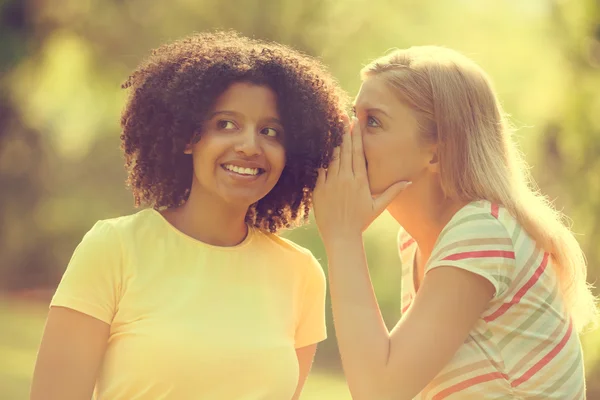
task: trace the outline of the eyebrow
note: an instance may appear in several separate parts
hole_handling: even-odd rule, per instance
[[[217,111],[211,114],[210,113],[209,119],[213,119],[216,116],[221,115],[237,117],[242,117],[243,115],[237,112],[228,110],[223,110],[221,111]],[[278,118],[274,117],[269,117],[265,119],[265,121],[266,122],[276,123],[282,126],[284,125],[282,123]]]
[[[370,113],[378,112],[388,117],[389,118],[391,118],[391,116],[386,112],[382,109],[374,107],[371,107],[364,110]],[[356,108],[355,104],[352,108],[352,109],[355,114],[356,110]]]
[[[210,118],[212,118],[217,115],[223,114],[225,115],[238,116],[239,114],[233,111],[230,111],[224,110],[222,111],[217,111],[211,114],[210,113]]]

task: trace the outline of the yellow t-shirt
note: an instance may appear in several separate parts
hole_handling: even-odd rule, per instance
[[[251,228],[243,243],[233,247],[219,247],[200,242],[178,231],[155,210],[147,209],[132,215],[98,222],[85,236],[75,251],[50,306],[68,307],[111,324],[108,346],[95,388],[95,398],[111,400],[161,399],[237,399],[291,399],[297,385],[298,367],[295,349],[319,342],[326,338],[325,315],[325,276],[318,262],[308,250],[275,235]]]

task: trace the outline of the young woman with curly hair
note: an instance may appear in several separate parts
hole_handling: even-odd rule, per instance
[[[333,149],[341,140],[345,95],[319,62],[282,45],[248,39],[233,32],[201,33],[158,48],[123,84],[132,92],[122,116],[122,143],[135,203],[150,206],[132,215],[100,221],[87,233],[75,251],[53,299],[34,374],[31,399],[112,399],[298,399],[311,366],[317,343],[325,339],[325,279],[321,267],[311,252],[275,234],[283,228],[295,226],[307,219],[319,168],[327,165]]]

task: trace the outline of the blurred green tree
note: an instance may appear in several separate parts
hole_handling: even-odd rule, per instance
[[[573,221],[573,228],[587,256],[589,281],[596,284],[600,275],[600,249],[598,242],[600,235],[600,1],[586,0],[574,3],[555,1],[552,9],[553,39],[562,56],[564,86],[561,111],[555,115],[549,115],[543,131],[540,159],[545,168],[539,175],[542,187],[558,199]],[[600,398],[600,370],[598,363],[600,356],[600,334],[597,330],[584,336],[584,342],[588,379],[587,396],[591,399]]]

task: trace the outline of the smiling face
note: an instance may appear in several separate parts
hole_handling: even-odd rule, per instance
[[[368,174],[370,189],[373,195],[381,194],[394,183],[407,180],[413,182],[430,169],[433,152],[421,143],[419,139],[419,127],[413,111],[399,100],[397,96],[390,90],[386,81],[380,77],[372,76],[365,80],[356,99],[354,109],[362,129],[365,156],[368,164]]]
[[[187,148],[185,153],[193,155],[194,176],[190,197],[200,197],[226,203],[238,207],[247,207],[261,199],[271,191],[279,179],[285,166],[285,150],[283,144],[283,129],[277,109],[277,97],[270,88],[243,82],[238,82],[231,85],[217,100],[204,125],[198,141]]]

